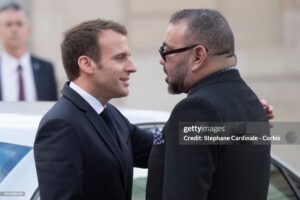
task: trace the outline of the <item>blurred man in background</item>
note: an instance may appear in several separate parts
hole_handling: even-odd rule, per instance
[[[3,45],[3,49],[0,55],[0,100],[7,101],[34,101],[38,100],[43,101],[52,101],[57,100],[57,89],[53,65],[49,62],[33,56],[29,51],[28,44],[31,31],[28,18],[25,12],[18,4],[10,3],[0,8],[0,35]]]

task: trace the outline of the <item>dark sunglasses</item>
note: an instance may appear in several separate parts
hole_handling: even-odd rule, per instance
[[[186,51],[195,47],[199,45],[197,44],[198,45],[193,45],[177,49],[175,49],[168,51],[164,51],[164,45],[163,45],[159,48],[159,52],[164,61],[167,62],[166,60],[166,56],[170,54],[178,53]],[[206,51],[208,51],[207,49],[206,47]]]

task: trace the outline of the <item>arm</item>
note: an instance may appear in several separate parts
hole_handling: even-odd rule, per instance
[[[164,174],[163,195],[163,199],[166,200],[187,199],[191,200],[195,199],[200,200],[206,200],[211,183],[213,174],[216,167],[218,154],[218,145],[179,145],[179,122],[207,122],[220,121],[217,113],[214,107],[206,101],[193,98],[195,99],[186,99],[177,105],[173,111],[169,120],[167,132],[164,132],[165,136],[165,163]]]
[[[152,133],[141,129],[136,126],[132,125],[131,126],[131,138],[133,153],[133,157],[134,165],[135,167],[146,168],[148,167],[148,161],[150,153],[153,143],[153,135]]]
[[[81,191],[82,191],[81,184],[82,180],[83,168],[79,144],[78,138],[74,129],[70,126],[71,125],[63,120],[55,119],[42,124],[39,128],[34,146],[34,153],[36,168],[38,177],[40,197],[44,200],[51,200],[53,199],[60,200],[83,199]]]

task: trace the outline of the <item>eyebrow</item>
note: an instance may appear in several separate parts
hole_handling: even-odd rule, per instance
[[[163,48],[167,47],[168,49],[172,49],[172,48],[168,43],[164,42],[162,44]]]
[[[168,46],[167,47],[169,46],[165,41],[161,44],[164,46]]]
[[[168,48],[173,49],[175,47],[173,47],[166,42],[164,41],[162,44],[163,46]]]
[[[126,53],[128,52],[120,52],[116,54],[112,57],[115,58],[119,56],[129,56],[130,58],[131,54],[130,52]]]

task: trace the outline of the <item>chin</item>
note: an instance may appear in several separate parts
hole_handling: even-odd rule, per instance
[[[180,94],[181,92],[173,90],[173,89],[168,88],[168,93],[171,94]]]
[[[129,92],[129,90],[124,90],[120,92],[120,96],[118,97],[124,97],[128,96]]]
[[[173,85],[168,84],[168,90],[169,94],[180,94],[184,92],[185,91],[182,91],[177,87]]]

